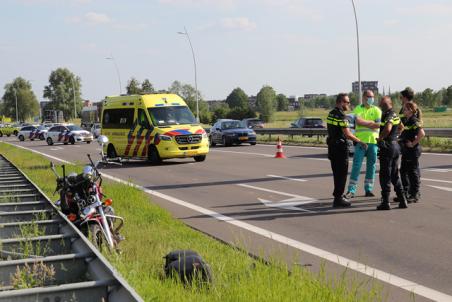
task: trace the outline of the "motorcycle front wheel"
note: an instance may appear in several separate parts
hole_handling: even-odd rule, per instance
[[[93,223],[89,225],[89,238],[90,240],[99,251],[102,251],[103,248],[106,243],[105,240],[104,235],[100,226],[96,223]]]

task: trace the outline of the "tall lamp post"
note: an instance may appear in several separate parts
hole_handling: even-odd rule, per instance
[[[362,104],[362,88],[361,84],[360,67],[360,48],[359,37],[358,22],[355,5],[354,0],[351,0],[353,8],[355,19],[356,32],[357,40],[357,50],[358,70],[358,83],[359,87],[358,94],[359,104]]]
[[[74,109],[74,118],[75,120],[77,116],[76,105],[76,97],[75,88],[74,77],[72,74],[71,79],[71,80],[73,88],[73,93]]]
[[[199,103],[198,96],[197,77],[197,71],[196,60],[194,51],[189,34],[185,26],[184,27],[184,32],[178,32],[178,34],[184,35],[186,36],[190,46],[192,54],[194,66],[195,87],[195,91],[196,109],[196,118],[198,123],[200,122],[199,113]]]
[[[107,57],[104,59],[111,60],[112,60],[114,64],[116,71],[118,79],[119,85],[119,90],[121,95],[122,93],[122,87],[120,75],[118,66],[117,66],[115,58],[111,55],[109,56],[111,57]]]
[[[14,86],[14,84],[12,84],[12,88],[14,92],[15,97],[16,113],[16,122],[19,122],[18,115],[18,105],[17,94],[16,90]]]

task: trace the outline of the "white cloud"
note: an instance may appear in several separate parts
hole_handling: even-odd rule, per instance
[[[88,23],[93,24],[101,24],[108,23],[111,21],[109,17],[105,14],[92,12],[89,12],[85,14],[84,18]]]
[[[256,29],[257,25],[256,24],[245,17],[238,17],[236,18],[223,18],[220,22],[221,27],[222,27],[226,29],[239,30],[245,30],[247,31]]]
[[[384,20],[383,22],[384,26],[391,27],[398,25],[401,22],[398,20],[392,19],[394,20]]]
[[[223,9],[230,9],[236,6],[239,1],[237,0],[159,0],[160,3],[164,4],[179,5],[190,6],[194,5],[199,6],[212,6],[217,7]]]
[[[416,5],[412,7],[399,10],[403,13],[410,15],[426,15],[430,16],[431,15],[435,16],[440,15],[448,15],[452,16],[452,5],[451,3],[445,4],[447,3],[430,3],[426,4],[422,4]]]

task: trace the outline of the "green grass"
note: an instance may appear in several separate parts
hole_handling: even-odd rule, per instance
[[[289,268],[279,255],[270,255],[268,262],[251,257],[241,249],[232,247],[194,230],[171,216],[169,212],[155,205],[145,193],[125,185],[104,181],[104,192],[114,200],[113,205],[117,214],[125,218],[125,225],[121,232],[127,239],[121,243],[122,254],[105,254],[115,267],[146,301],[363,301],[382,301],[381,288],[377,287],[370,278],[360,281],[353,279],[354,273],[347,271],[347,279],[342,275],[332,277],[323,271],[315,274],[302,267],[295,265]],[[211,266],[215,281],[211,287],[185,287],[176,280],[163,278],[163,256],[174,249],[191,249],[200,253]],[[25,150],[1,143],[0,152],[16,164],[51,198],[55,187],[55,178],[48,166],[48,159]],[[67,164],[67,171],[81,171],[81,166],[74,167]],[[298,256],[293,263],[301,261]],[[237,238],[238,245],[243,241]]]

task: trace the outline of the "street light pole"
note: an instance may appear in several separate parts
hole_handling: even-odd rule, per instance
[[[14,84],[12,84],[12,88],[14,92],[15,97],[16,113],[16,122],[19,122],[18,115],[18,105],[17,94],[16,90],[14,86]]]
[[[116,71],[118,79],[119,85],[120,96],[122,93],[122,88],[121,79],[118,66],[117,66],[115,58],[111,55],[109,56],[111,57],[106,57],[107,60],[112,60],[114,64]]]
[[[358,70],[358,83],[359,87],[358,94],[359,104],[362,104],[362,88],[361,84],[360,67],[360,48],[359,37],[358,22],[355,5],[354,0],[351,0],[353,8],[355,19],[356,32],[357,40],[357,50]]]
[[[196,60],[194,51],[189,34],[185,26],[184,27],[184,32],[178,32],[178,34],[181,34],[186,36],[188,40],[191,50],[193,59],[194,67],[195,86],[195,90],[196,110],[196,118],[198,123],[200,122],[199,113],[199,104],[198,95],[197,76],[197,71]]]
[[[75,89],[74,78],[72,74],[71,78],[73,89],[73,93],[74,109],[74,118],[75,120],[77,115],[76,106],[76,98]]]

